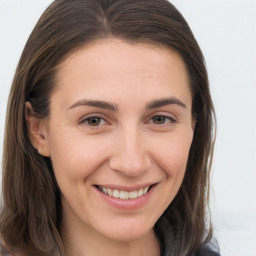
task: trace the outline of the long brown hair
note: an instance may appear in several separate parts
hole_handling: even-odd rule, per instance
[[[181,187],[176,197],[154,226],[161,245],[162,253],[167,249],[170,255],[192,255],[211,238],[211,225],[206,229],[205,221],[209,190],[209,175],[213,151],[214,139],[214,126],[215,114],[209,90],[207,73],[202,53],[188,25],[182,16],[172,4],[166,0],[55,0],[42,15],[30,36],[24,49],[17,68],[10,93],[7,113],[3,160],[3,176],[2,180],[3,202],[0,218],[0,235],[9,248],[27,256],[38,255],[64,255],[63,248],[59,232],[59,225],[61,217],[60,193],[54,175],[50,159],[40,156],[30,143],[24,112],[25,102],[30,101],[36,114],[42,118],[46,118],[50,113],[49,105],[50,96],[54,88],[56,71],[59,64],[70,54],[84,45],[108,37],[116,38],[130,42],[141,42],[164,46],[175,50],[182,58],[186,66],[190,79],[190,83],[193,100],[192,109],[193,117],[196,123],[185,176]]]

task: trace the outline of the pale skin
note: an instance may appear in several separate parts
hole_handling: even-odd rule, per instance
[[[109,39],[95,42],[76,51],[63,61],[59,67],[55,89],[51,97],[50,116],[42,121],[34,115],[31,103],[26,103],[26,117],[32,143],[41,155],[51,158],[57,182],[61,191],[61,201],[63,209],[63,216],[61,226],[61,235],[66,253],[70,256],[90,256],[107,255],[139,256],[144,255],[155,256],[160,255],[159,244],[153,229],[156,222],[175,197],[181,185],[185,173],[188,156],[193,137],[192,100],[187,72],[181,57],[174,51],[161,46],[141,43],[129,43],[115,39]],[[127,192],[147,187],[152,188],[143,196],[144,200],[117,199],[100,191],[100,187]],[[133,206],[128,202],[134,202]]]

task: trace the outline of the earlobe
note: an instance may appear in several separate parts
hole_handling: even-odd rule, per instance
[[[50,157],[49,147],[48,138],[47,132],[46,121],[40,118],[36,115],[30,102],[26,102],[25,105],[25,115],[28,132],[31,143],[36,150],[37,150],[39,154],[46,157]]]

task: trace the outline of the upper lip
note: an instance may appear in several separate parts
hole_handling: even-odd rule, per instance
[[[147,188],[145,187],[149,187],[156,184],[157,183],[147,183],[143,184],[130,186],[126,186],[113,184],[97,184],[94,186],[100,186],[106,188],[112,189],[113,191],[113,189],[127,191],[132,191]]]

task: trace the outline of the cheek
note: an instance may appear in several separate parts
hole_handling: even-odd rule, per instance
[[[173,178],[177,178],[177,176],[181,176],[183,177],[185,172],[191,144],[193,136],[178,136],[178,135],[171,138],[166,139],[164,144],[162,144],[157,147],[155,147],[155,151],[159,160],[159,164],[161,168],[165,171],[167,175]]]
[[[52,137],[51,142],[50,153],[54,171],[57,179],[63,179],[68,178],[69,180],[73,180],[84,179],[92,173],[105,161],[106,157],[107,148],[107,144],[103,141],[98,142],[95,138],[86,138],[82,136],[77,136],[72,133],[72,136],[66,133],[61,135],[59,132],[59,135]]]
[[[170,204],[173,200],[177,194],[180,188],[185,174],[189,152],[192,140],[192,136],[187,137],[185,136],[181,136],[175,135],[177,136],[171,136],[165,140],[163,144],[158,144],[158,147],[155,147],[155,160],[164,175],[163,190],[162,192],[163,196],[161,202],[161,208],[163,212]]]

